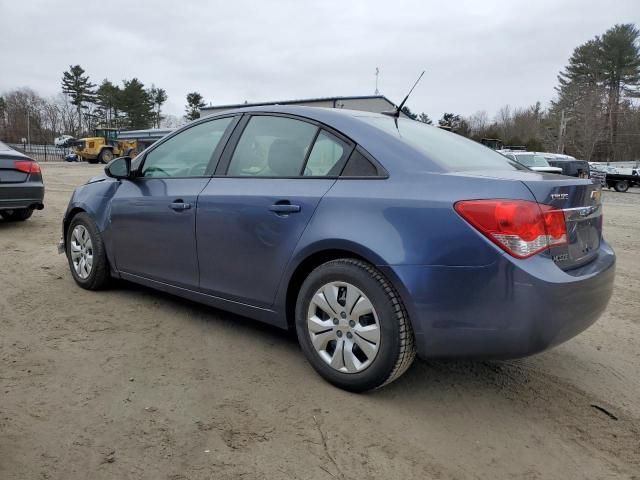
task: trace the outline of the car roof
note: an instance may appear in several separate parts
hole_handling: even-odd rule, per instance
[[[363,148],[375,158],[383,162],[383,166],[388,170],[407,170],[408,166],[418,161],[423,162],[426,157],[423,153],[387,133],[382,129],[364,121],[365,117],[379,118],[392,123],[396,120],[390,116],[372,112],[334,108],[315,107],[287,105],[267,105],[263,106],[254,106],[228,110],[204,117],[204,121],[233,114],[250,113],[273,113],[297,116],[321,123],[339,132]],[[433,163],[432,171],[447,171],[440,166]],[[405,118],[400,121],[411,121]]]
[[[210,116],[221,116],[230,114],[245,113],[278,113],[295,115],[305,117],[322,122],[325,120],[335,120],[348,118],[365,117],[389,117],[378,113],[366,111],[354,110],[337,108],[315,107],[295,105],[260,105],[258,106],[250,106],[230,109],[215,113]]]

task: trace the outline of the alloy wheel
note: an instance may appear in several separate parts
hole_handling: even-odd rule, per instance
[[[71,234],[70,251],[72,261],[74,269],[79,278],[84,280],[88,278],[91,273],[93,266],[93,247],[90,234],[84,225],[76,225]]]

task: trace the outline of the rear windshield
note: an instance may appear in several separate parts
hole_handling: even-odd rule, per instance
[[[363,116],[359,118],[377,128],[397,137],[406,143],[425,153],[427,157],[449,171],[486,170],[527,170],[523,166],[476,142],[459,135],[409,119],[397,119],[397,126],[393,118]]]
[[[548,162],[545,157],[541,155],[529,154],[518,154],[514,156],[518,162],[528,167],[546,167],[550,166]]]

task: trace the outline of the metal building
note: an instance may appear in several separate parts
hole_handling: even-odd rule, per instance
[[[341,108],[353,110],[366,111],[378,113],[385,111],[391,111],[397,106],[383,95],[370,95],[368,96],[350,96],[330,97],[306,99],[263,102],[208,106],[201,109],[201,116],[203,117],[227,110],[245,107],[273,105],[296,105],[327,108]]]

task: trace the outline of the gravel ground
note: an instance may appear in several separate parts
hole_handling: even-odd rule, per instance
[[[97,293],[82,290],[74,285],[64,257],[56,253],[61,218],[73,188],[100,171],[99,165],[45,164],[46,208],[23,224],[0,223],[0,479],[330,479],[482,479],[493,478],[550,479],[591,478],[640,479],[640,188],[625,194],[605,192],[605,233],[618,255],[616,286],[611,304],[599,322],[576,338],[548,352],[523,360],[499,362],[475,361],[417,362],[400,380],[376,392],[358,396],[337,390],[320,379],[305,361],[292,335],[256,322],[123,282],[111,290]]]

